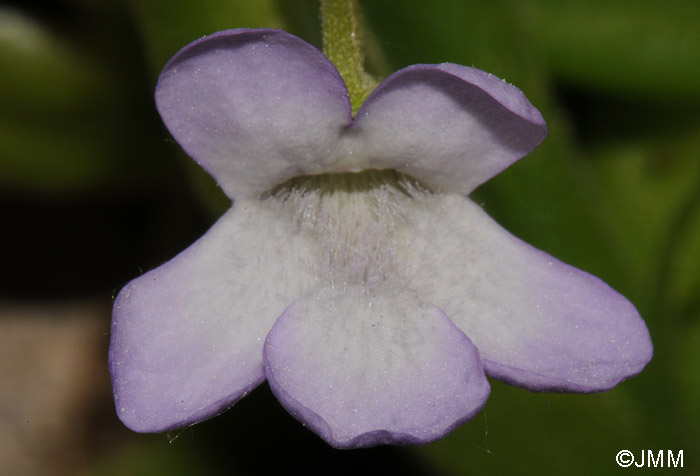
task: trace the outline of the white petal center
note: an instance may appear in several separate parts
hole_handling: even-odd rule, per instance
[[[432,195],[431,191],[410,176],[388,170],[367,170],[357,173],[326,174],[297,177],[276,187],[266,195],[265,201],[280,211],[293,229],[311,241],[315,260],[313,265],[316,277],[336,286],[352,284],[363,284],[367,286],[386,284],[387,280],[402,280],[398,267],[397,251],[411,226],[414,215],[411,210]],[[392,282],[392,287],[400,286],[402,282]]]

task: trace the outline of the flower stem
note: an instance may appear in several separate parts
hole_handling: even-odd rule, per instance
[[[357,0],[320,0],[320,11],[322,27],[322,38],[323,52],[334,64],[343,78],[348,88],[353,114],[357,112],[364,101],[378,83],[364,70],[364,58],[362,46],[362,37]]]

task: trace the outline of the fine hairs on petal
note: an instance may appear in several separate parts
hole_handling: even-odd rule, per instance
[[[431,195],[431,191],[410,176],[387,169],[331,174],[326,174],[297,177],[276,187],[266,194],[269,205],[277,208],[287,216],[295,232],[307,237],[313,244],[317,260],[317,279],[326,280],[334,286],[349,284],[379,285],[390,278],[399,277],[396,252],[399,240],[405,229],[410,228],[413,215],[409,212],[420,202]],[[402,285],[395,281],[394,286]]]
[[[476,347],[439,308],[424,302],[406,290],[380,286],[376,289],[350,284],[341,290],[323,286],[317,293],[295,301],[276,322],[267,339],[264,349],[265,371],[271,389],[288,411],[332,445],[339,448],[352,448],[385,444],[423,444],[440,438],[483,408],[490,391]]]

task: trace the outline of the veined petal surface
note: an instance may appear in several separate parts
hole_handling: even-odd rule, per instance
[[[275,320],[299,295],[307,292],[310,282],[301,256],[309,255],[303,243],[289,233],[275,215],[256,202],[240,201],[197,242],[170,261],[136,279],[124,287],[115,301],[109,359],[118,416],[128,427],[141,432],[158,432],[178,428],[212,417],[226,409],[264,380],[262,350],[264,341]]]
[[[440,438],[471,417],[483,407],[490,391],[477,350],[468,339],[437,307],[423,303],[409,293],[350,286],[343,289],[325,289],[297,301],[279,318],[269,335],[264,350],[266,375],[273,391],[287,410],[335,447],[346,448],[388,444],[426,443]]]
[[[351,111],[346,86],[336,69],[324,55],[311,45],[285,32],[274,30],[248,30],[240,29],[221,32],[205,37],[185,47],[168,62],[160,76],[156,91],[157,108],[170,132],[183,148],[214,177],[230,198],[254,196],[294,176],[324,172],[341,133],[351,123]]]
[[[437,304],[478,347],[487,375],[531,390],[592,392],[610,389],[620,381],[640,372],[652,356],[652,346],[647,328],[633,305],[625,298],[596,277],[561,262],[514,237],[496,223],[478,206],[463,196],[436,197],[434,205],[417,210],[423,216],[416,219],[417,235],[409,244],[406,253],[411,284],[422,299]]]
[[[364,155],[369,166],[377,168],[392,168],[411,175],[435,188],[467,195],[475,188],[535,148],[547,135],[547,128],[541,115],[520,90],[497,77],[477,69],[453,64],[415,65],[396,72],[379,85],[359,110],[352,131],[357,135],[359,151],[355,155]]]

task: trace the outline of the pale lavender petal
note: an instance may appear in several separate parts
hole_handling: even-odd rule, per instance
[[[381,444],[416,444],[429,442],[440,438],[471,417],[482,408],[489,394],[489,387],[476,349],[465,335],[436,307],[422,303],[410,294],[381,289],[371,290],[349,286],[343,289],[326,290],[298,300],[280,317],[267,338],[264,351],[266,376],[274,393],[289,412],[335,447],[344,448],[371,446]]]
[[[415,235],[404,250],[409,281],[420,297],[439,306],[478,348],[488,375],[533,390],[591,392],[607,390],[622,380],[640,372],[652,357],[652,346],[647,328],[633,305],[625,298],[596,277],[565,264],[519,240],[495,223],[482,209],[466,198],[455,196],[434,197],[433,202],[417,211]]]
[[[272,214],[259,205],[242,201],[226,214],[198,241],[171,261],[127,284],[117,298],[114,306],[110,354],[110,366],[117,412],[122,421],[133,430],[143,432],[159,432],[181,427],[212,417],[226,409],[264,380],[262,349],[265,337],[276,319],[299,294],[307,291],[311,280],[298,256],[309,253],[297,238],[291,236]]]
[[[368,98],[357,115],[353,129],[362,145],[356,145],[356,155],[365,156],[367,160],[361,165],[377,168],[391,168],[410,174],[436,188],[466,194],[535,148],[546,136],[547,128],[541,115],[520,90],[497,77],[476,69],[453,64],[415,65],[396,72],[384,81]]]
[[[336,69],[316,48],[285,32],[274,30],[249,30],[242,29],[220,32],[203,38],[185,47],[167,63],[160,76],[156,91],[158,110],[171,133],[184,149],[213,176],[230,198],[256,195],[296,175],[317,173],[325,170],[342,131],[351,123],[351,113],[346,86]]]

